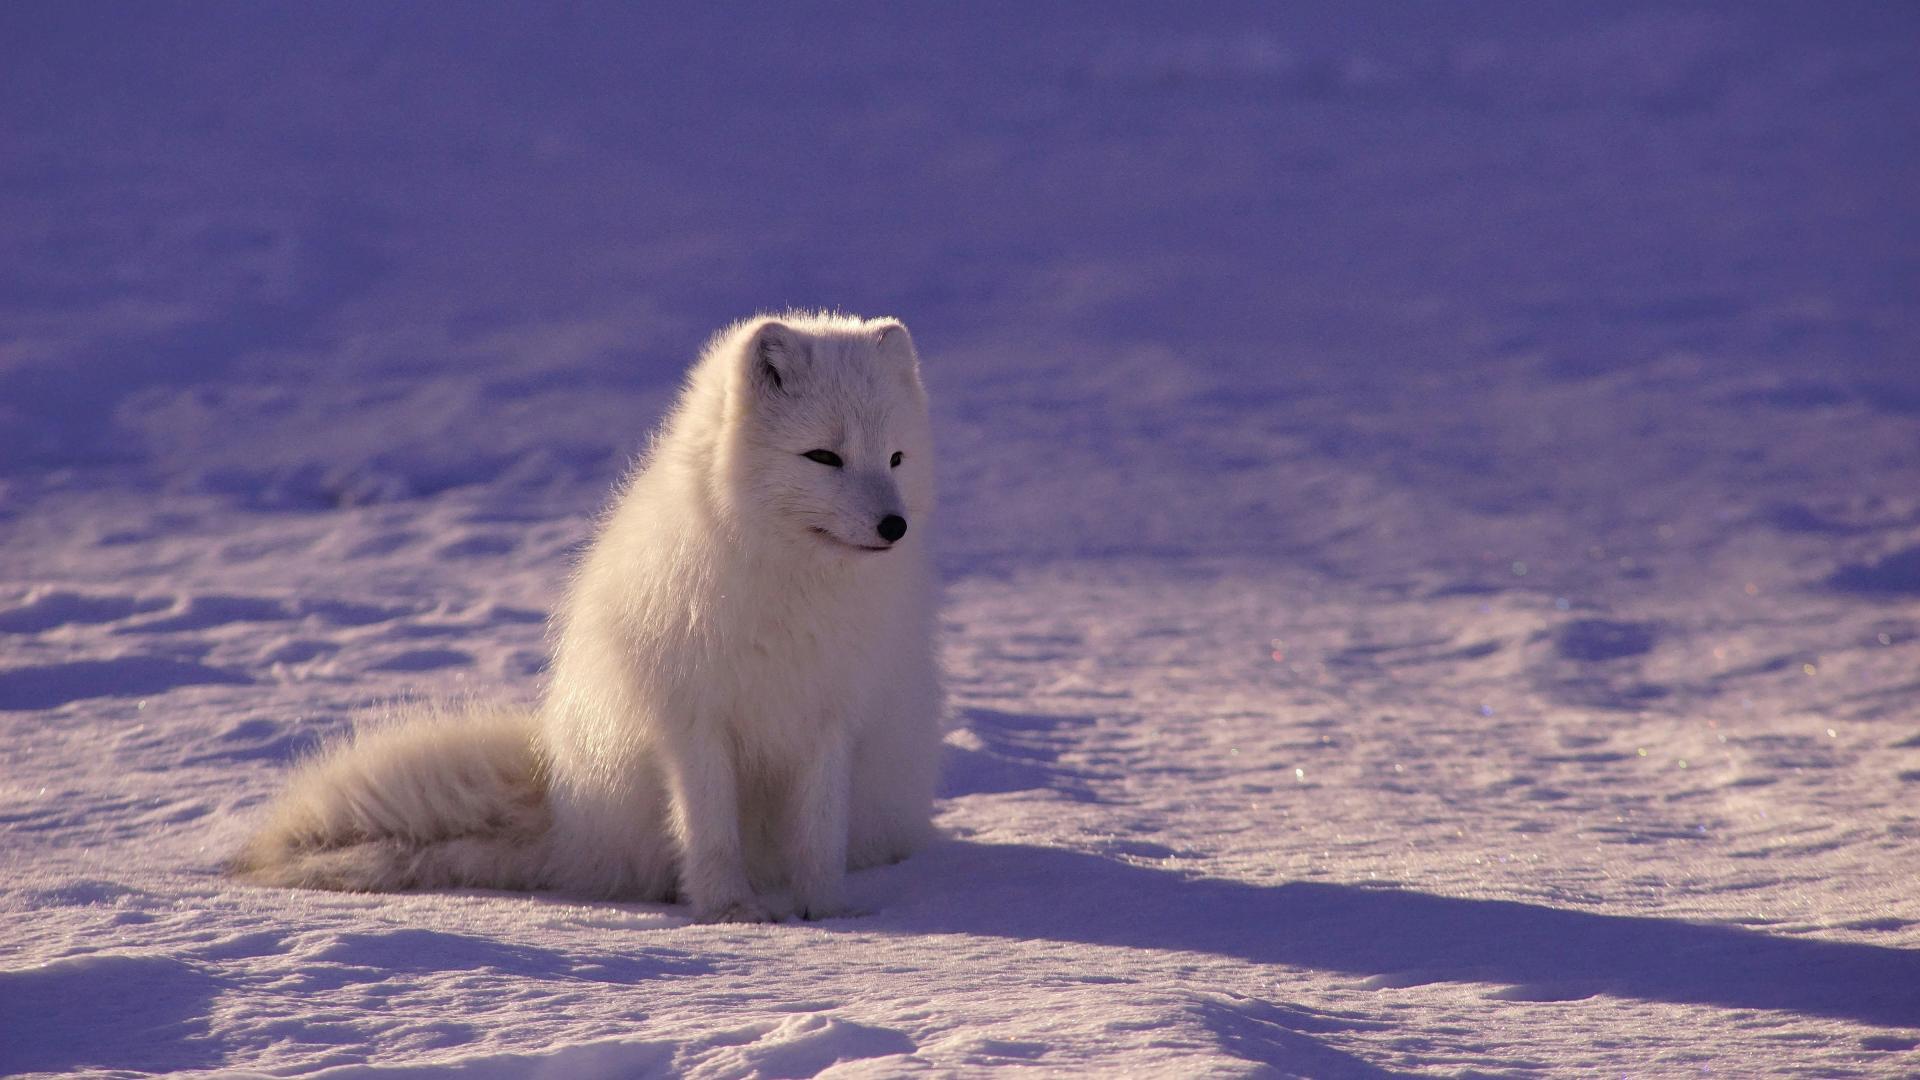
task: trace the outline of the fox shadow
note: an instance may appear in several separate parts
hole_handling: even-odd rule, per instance
[[[1390,986],[1452,981],[1506,984],[1496,996],[1508,1000],[1569,1000],[1598,995],[1739,1009],[1781,1010],[1891,1027],[1920,1027],[1920,950],[1777,936],[1734,927],[1648,917],[1605,915],[1519,902],[1452,898],[1407,889],[1306,882],[1266,886],[1200,878],[1087,854],[1032,846],[954,841],[924,852],[932,879],[968,883],[968,902],[908,902],[900,912],[903,931],[1047,939],[1097,945],[1208,953],[1247,961],[1385,978]]]

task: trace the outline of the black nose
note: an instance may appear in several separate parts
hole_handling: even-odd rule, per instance
[[[899,540],[907,532],[907,523],[903,517],[896,515],[888,515],[879,522],[877,528],[879,535],[889,543]]]

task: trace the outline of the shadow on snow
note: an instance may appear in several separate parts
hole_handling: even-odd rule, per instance
[[[1250,961],[1387,978],[1393,987],[1441,981],[1507,984],[1506,1000],[1569,1000],[1598,995],[1739,1009],[1766,1009],[1842,1018],[1878,1026],[1920,1026],[1920,951],[1771,935],[1733,927],[1657,918],[1604,915],[1526,903],[1452,898],[1404,889],[1308,882],[1263,886],[1197,878],[1058,849],[959,842],[940,845],[921,856],[938,879],[968,881],[972,892],[967,904],[912,902],[901,909],[901,930],[1051,939],[1119,947],[1211,953]]]

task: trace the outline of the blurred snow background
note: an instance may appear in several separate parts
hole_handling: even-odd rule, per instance
[[[1908,1075],[1920,1042],[1920,354],[1920,16],[1899,5],[741,6],[13,3],[0,8],[0,822],[0,1072],[390,1069],[482,1075],[890,1075],[1000,1068],[1191,1075]],[[905,317],[923,348],[941,436],[948,657],[956,713],[942,847],[854,883],[871,917],[766,931],[689,927],[677,909],[504,896],[339,897],[230,887],[215,869],[290,759],[364,710],[404,696],[532,695],[543,663],[543,618],[594,513],[708,332],[743,313],[795,304]]]

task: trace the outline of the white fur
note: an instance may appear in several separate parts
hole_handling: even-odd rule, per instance
[[[930,431],[914,348],[899,322],[790,312],[735,324],[715,337],[691,372],[679,402],[585,555],[559,614],[553,679],[536,717],[470,711],[367,734],[304,769],[235,868],[255,881],[326,888],[381,889],[440,886],[545,887],[609,898],[686,899],[703,920],[760,921],[791,913],[818,918],[842,911],[844,870],[902,858],[928,837],[939,750],[941,695],[933,653],[934,588],[925,542],[933,501]],[[907,533],[890,546],[875,529],[890,514],[906,519]],[[822,448],[840,456],[839,469],[802,456]]]

